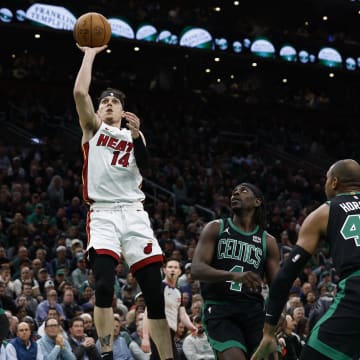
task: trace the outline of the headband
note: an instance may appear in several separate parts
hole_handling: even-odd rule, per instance
[[[102,99],[106,97],[111,96],[115,97],[119,99],[122,104],[123,100],[124,99],[120,99],[122,98],[117,94],[113,92],[112,92],[108,91],[110,92],[105,92],[99,97],[99,101],[100,103]]]
[[[251,190],[257,198],[262,199],[260,200],[264,201],[264,196],[261,190],[256,186],[250,183],[241,183],[240,186],[244,186]]]

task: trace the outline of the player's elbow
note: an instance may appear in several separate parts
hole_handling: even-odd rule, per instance
[[[192,279],[197,280],[201,280],[202,271],[201,270],[201,265],[200,265],[196,263],[192,263],[191,268],[191,275]]]
[[[73,96],[75,100],[82,99],[87,96],[87,91],[85,91],[80,88],[75,86],[73,90]]]

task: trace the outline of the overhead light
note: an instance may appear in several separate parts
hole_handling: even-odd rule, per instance
[[[219,57],[215,57],[214,60],[216,62],[220,62],[220,58]]]
[[[39,39],[41,37],[40,34],[36,33],[38,34],[34,34],[34,38]]]
[[[282,83],[286,84],[288,82],[287,78],[283,78],[282,81]]]
[[[336,77],[335,76],[335,74],[331,72],[330,74],[329,72],[329,77],[332,78]]]
[[[222,9],[218,6],[214,8],[215,13],[216,12],[220,12],[221,10]]]
[[[206,73],[210,73],[211,71],[211,69],[210,68],[206,68],[205,71]]]
[[[240,2],[236,0],[233,2],[234,6],[238,6],[240,3]]]
[[[322,17],[323,21],[327,21],[328,20],[328,16],[324,16]]]
[[[110,54],[112,51],[112,50],[108,48],[107,50],[106,48],[106,53]]]
[[[253,67],[257,67],[257,63],[256,62],[252,62],[251,66]]]
[[[136,52],[140,51],[140,49],[137,45],[136,47],[135,45],[134,50]]]

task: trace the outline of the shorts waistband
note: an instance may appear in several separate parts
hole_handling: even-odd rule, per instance
[[[97,202],[90,205],[90,209],[113,209],[130,208],[134,208],[143,209],[143,204],[140,202],[133,203],[115,202]]]

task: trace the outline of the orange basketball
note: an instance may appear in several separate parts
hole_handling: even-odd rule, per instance
[[[111,35],[111,28],[110,24],[106,18],[102,14],[94,12],[88,12],[79,17],[76,22],[74,28],[73,33],[75,41],[81,46],[98,47],[106,44],[110,41]]]

